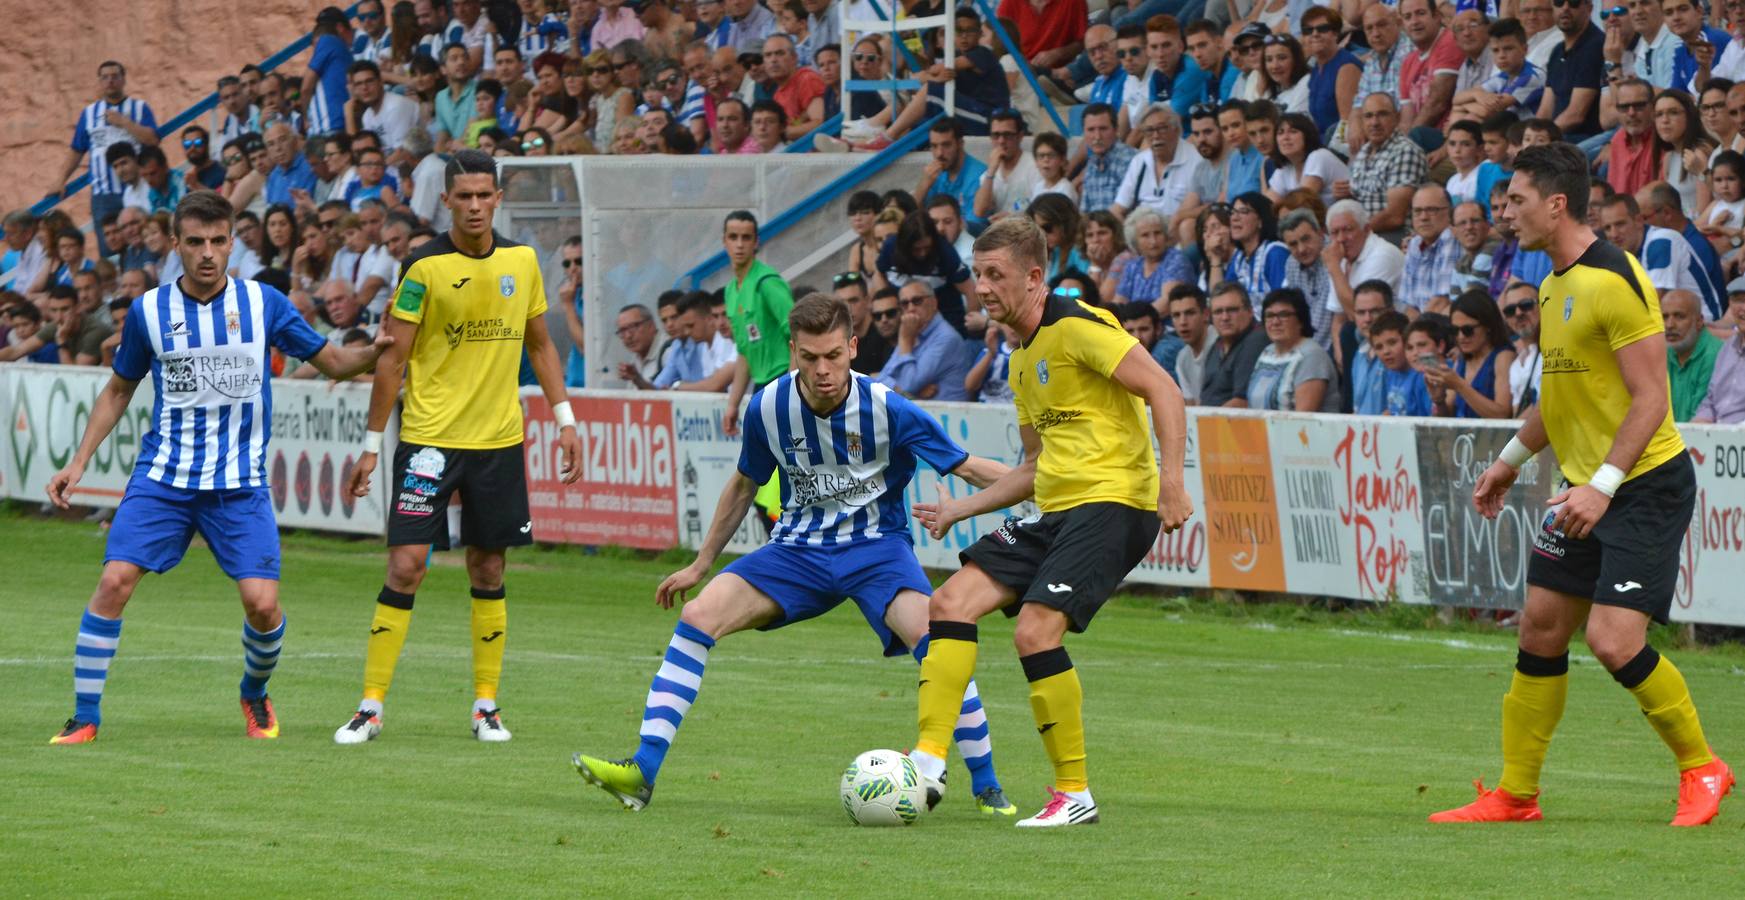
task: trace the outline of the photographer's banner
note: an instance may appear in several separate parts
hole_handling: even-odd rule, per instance
[[[386,484],[391,459],[379,459],[366,497],[356,499],[346,489],[367,431],[371,386],[366,384],[280,379],[272,381],[273,402],[271,432],[266,461],[270,490],[279,525],[360,534],[384,534],[386,505],[403,486]]]
[[[663,551],[678,544],[677,479],[672,405],[664,394],[654,399],[632,392],[573,392],[570,399],[581,449],[576,462],[582,475],[572,484],[562,483],[563,455],[549,404],[537,389],[522,389],[529,501],[534,539],[545,542],[590,545],[614,545]]]

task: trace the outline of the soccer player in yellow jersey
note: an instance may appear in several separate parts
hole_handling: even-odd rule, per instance
[[[470,727],[480,741],[508,741],[496,700],[506,640],[504,549],[532,542],[517,375],[524,347],[557,422],[565,483],[576,480],[579,445],[560,364],[544,323],[545,294],[535,250],[494,234],[491,221],[502,195],[492,157],[479,151],[463,149],[446,164],[444,202],[454,217],[450,232],[423,245],[410,256],[382,328],[395,342],[379,362],[371,396],[366,444],[347,487],[356,496],[366,496],[382,445],[383,431],[405,378],[399,441],[385,487],[389,506],[387,573],[371,625],[366,656],[363,699],[352,719],[335,733],[336,743],[357,744],[373,739],[380,731],[383,706],[431,548],[448,549],[447,505],[457,491],[462,499],[461,530],[472,594],[471,621],[475,698]]]
[[[1185,408],[1176,383],[1109,313],[1047,289],[1044,276],[1046,246],[1042,231],[1028,218],[1013,217],[994,224],[974,242],[975,289],[990,318],[1011,328],[1024,340],[1011,356],[1010,370],[1024,455],[1024,462],[978,493],[915,506],[915,515],[937,539],[957,521],[1035,497],[1041,517],[1006,523],[959,554],[964,566],[932,595],[929,649],[922,666],[919,694],[919,737],[912,756],[928,782],[930,807],[938,795],[954,722],[977,657],[977,620],[998,609],[1017,617],[1014,640],[1027,679],[1035,722],[1056,774],[1045,808],[1018,826],[1049,827],[1095,823],[1099,814],[1088,786],[1080,682],[1062,641],[1066,631],[1080,632],[1153,544],[1161,527],[1172,532],[1188,520],[1193,508],[1184,486]],[[1163,454],[1161,469],[1152,445],[1153,430]]]
[[[1564,482],[1533,541],[1515,672],[1503,701],[1501,782],[1466,806],[1433,814],[1431,822],[1537,821],[1543,817],[1537,801],[1542,763],[1567,699],[1569,642],[1585,622],[1587,646],[1618,682],[1634,696],[1647,720],[1672,751],[1681,773],[1675,827],[1710,823],[1735,779],[1709,746],[1680,670],[1645,643],[1650,620],[1666,622],[1678,574],[1678,553],[1691,519],[1695,492],[1694,469],[1671,417],[1663,324],[1657,296],[1638,260],[1596,236],[1586,224],[1590,175],[1585,155],[1567,142],[1525,148],[1518,156],[1502,216],[1512,221],[1523,248],[1547,251],[1555,268],[1538,289],[1544,369],[1539,406],[1528,411],[1521,429],[1477,482],[1473,504],[1486,517],[1497,516],[1522,464],[1549,444],[1557,458]]]

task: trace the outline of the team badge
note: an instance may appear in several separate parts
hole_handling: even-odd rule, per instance
[[[226,323],[227,331],[231,334],[238,334],[240,331],[240,317],[237,311],[231,310],[226,315]]]
[[[1570,320],[1573,310],[1573,296],[1566,296],[1563,311],[1563,318],[1566,322]]]
[[[752,322],[748,322],[746,326],[748,341],[753,343],[761,341],[761,332],[756,323]]]
[[[1046,384],[1049,379],[1049,373],[1046,358],[1038,361],[1035,368],[1040,384]]]
[[[514,276],[510,275],[502,275],[499,281],[499,286],[501,294],[505,297],[511,297],[514,295],[516,286]]]
[[[852,456],[860,456],[862,452],[862,441],[860,433],[850,432],[846,436],[847,440],[846,447],[848,453]]]
[[[447,460],[441,451],[433,447],[425,447],[415,452],[407,462],[407,475],[434,481],[440,479],[446,467]]]

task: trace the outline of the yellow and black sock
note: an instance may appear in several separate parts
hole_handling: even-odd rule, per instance
[[[1708,764],[1715,759],[1709,749],[1685,679],[1671,661],[1661,656],[1652,647],[1646,646],[1634,658],[1613,673],[1613,677],[1635,697],[1648,721],[1675,755],[1680,772]]]
[[[1082,718],[1082,687],[1065,647],[1056,648],[1021,657],[1020,662],[1030,685],[1030,700],[1038,731],[1053,765],[1055,774],[1055,789],[1064,793],[1082,793],[1088,791],[1085,741]]]
[[[494,709],[502,672],[506,639],[506,588],[489,589],[472,587],[471,618],[473,666],[476,702],[475,708],[482,704],[489,709]]]
[[[973,676],[978,648],[977,625],[968,622],[930,621],[928,654],[922,659],[918,696],[920,734],[915,749],[943,762],[947,757],[967,686]]]
[[[379,712],[391,684],[397,662],[408,632],[414,603],[414,595],[395,591],[385,585],[380,592],[370,630],[365,663],[364,688],[364,701]]]
[[[1538,796],[1539,778],[1551,739],[1565,709],[1568,686],[1568,652],[1556,657],[1541,657],[1519,649],[1517,663],[1510,689],[1503,699],[1502,726],[1503,771],[1499,788],[1518,798],[1527,799]]]

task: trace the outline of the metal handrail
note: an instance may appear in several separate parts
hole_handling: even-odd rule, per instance
[[[839,112],[825,120],[812,130],[783,148],[782,153],[804,153],[809,152],[813,149],[814,139],[817,135],[825,134],[834,136],[839,133],[843,118],[843,113]]]
[[[924,142],[933,123],[943,117],[943,113],[932,116],[890,145],[760,225],[758,238],[764,243],[780,235],[804,218],[889,166]],[[691,290],[699,290],[703,281],[727,265],[730,260],[722,249],[680,276],[675,282],[675,288],[684,289],[688,283]]]
[[[1067,124],[1062,118],[1048,94],[1044,92],[1033,71],[1020,49],[1000,23],[994,9],[987,0],[974,0],[984,17],[1008,52],[1014,59],[1020,71],[1062,135],[1066,137],[1072,137]]]
[[[215,90],[204,98],[187,108],[157,129],[160,138],[174,133],[192,122],[199,116],[216,107],[218,102],[218,94]],[[31,207],[31,213],[38,218],[62,202],[70,199],[89,186],[90,178],[88,169],[86,173],[75,179],[62,191],[45,197]],[[259,64],[259,68],[264,76],[310,46],[312,31],[306,33]],[[355,15],[361,0],[344,10],[348,19]]]

